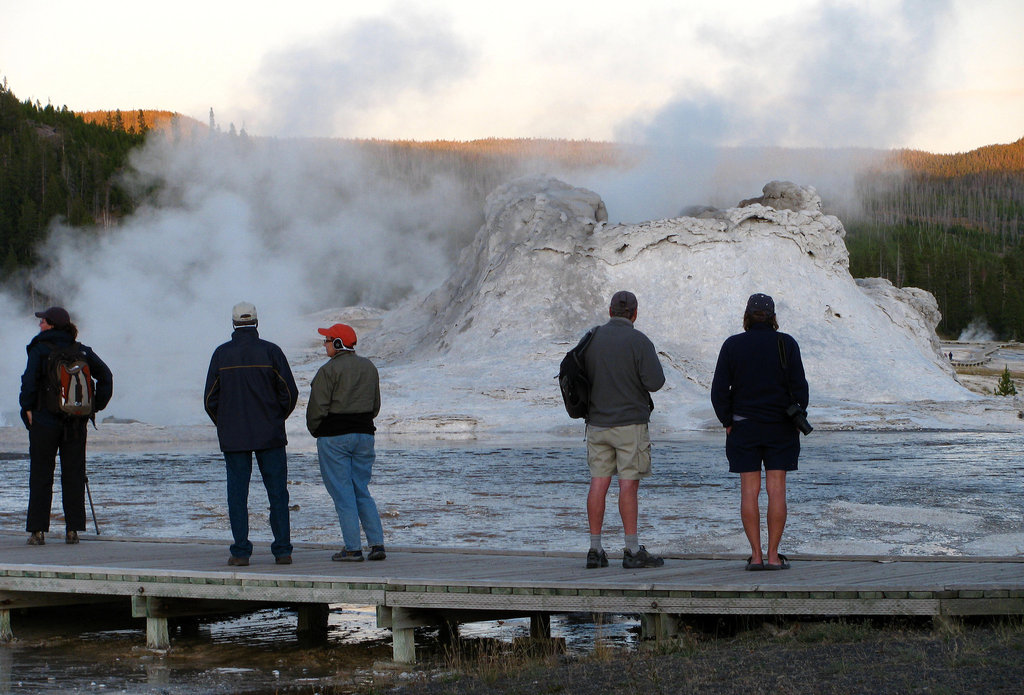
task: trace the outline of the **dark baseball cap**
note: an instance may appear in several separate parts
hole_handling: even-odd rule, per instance
[[[40,312],[35,312],[36,317],[46,320],[49,324],[55,328],[60,328],[68,326],[71,322],[69,314],[63,307],[55,306]]]
[[[748,299],[746,307],[746,311],[750,313],[757,312],[763,312],[769,315],[774,315],[775,311],[775,306],[772,297],[762,293],[756,293],[751,295]]]
[[[614,310],[631,312],[636,311],[638,305],[636,296],[632,292],[626,291],[617,291],[611,299],[610,305],[610,309]]]

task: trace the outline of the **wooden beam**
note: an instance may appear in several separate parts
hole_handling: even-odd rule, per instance
[[[539,613],[535,612],[530,614],[530,636],[534,639],[551,639],[550,614],[546,613]]]
[[[152,596],[132,596],[132,617],[153,617],[170,618],[210,616],[252,612],[266,608],[284,606],[289,604],[277,602],[267,602],[239,600],[192,599]]]
[[[151,649],[164,650],[168,649],[170,646],[168,623],[168,618],[146,618],[146,629],[147,647]]]
[[[393,608],[391,612],[391,620],[393,640],[393,660],[397,663],[412,664],[416,662],[414,628],[422,624],[420,619],[410,610],[402,608]]]
[[[678,635],[678,626],[679,622],[677,616],[663,613],[645,613],[641,615],[641,639],[646,640],[650,640],[661,641],[674,638]]]
[[[309,639],[325,640],[328,632],[329,604],[316,604],[298,604],[296,607],[298,615],[297,632],[300,636]]]
[[[123,603],[124,597],[119,596],[75,593],[42,592],[30,591],[0,591],[0,608],[8,610],[22,608],[30,608],[108,603]]]

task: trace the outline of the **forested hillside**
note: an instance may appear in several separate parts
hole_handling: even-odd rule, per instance
[[[49,104],[22,102],[3,84],[0,88],[0,266],[6,279],[18,268],[36,264],[36,251],[52,219],[61,217],[74,226],[106,225],[132,209],[132,201],[114,185],[115,174],[123,167],[130,149],[141,143],[143,136],[88,123],[65,107],[58,109]]]
[[[119,130],[134,134],[144,135],[150,131],[164,132],[176,136],[209,133],[208,126],[192,118],[173,111],[145,109],[132,110],[123,112],[119,109],[103,111],[87,111],[78,113],[86,123],[101,125],[111,130]]]
[[[894,151],[887,168],[863,173],[858,182],[858,197],[864,211],[861,217],[846,221],[852,273],[857,277],[886,277],[898,286],[918,286],[935,294],[943,315],[939,334],[955,339],[973,320],[983,321],[999,339],[1024,339],[1024,138],[1011,144],[990,146],[960,154],[936,155],[911,150]]]

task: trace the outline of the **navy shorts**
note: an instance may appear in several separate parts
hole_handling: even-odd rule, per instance
[[[748,419],[735,421],[726,441],[726,451],[730,472],[739,473],[760,471],[763,463],[764,470],[775,470],[790,471],[797,470],[800,447],[799,432],[791,422],[763,423]]]

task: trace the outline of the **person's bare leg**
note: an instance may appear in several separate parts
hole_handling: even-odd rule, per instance
[[[765,485],[768,497],[767,521],[768,535],[768,554],[765,562],[771,564],[782,564],[777,554],[787,519],[786,484],[786,471],[770,470],[766,472]]]
[[[587,500],[587,508],[589,528],[591,535],[597,535],[602,533],[603,521],[605,510],[605,501],[607,492],[611,481],[611,477],[592,477]]]
[[[638,524],[638,494],[639,480],[624,480],[619,478],[619,496],[618,503],[619,511],[623,526],[624,535],[636,535]]]
[[[761,470],[756,471],[740,473],[741,491],[741,519],[744,531],[751,548],[751,563],[756,564],[763,562],[760,534],[759,496],[761,487]]]

